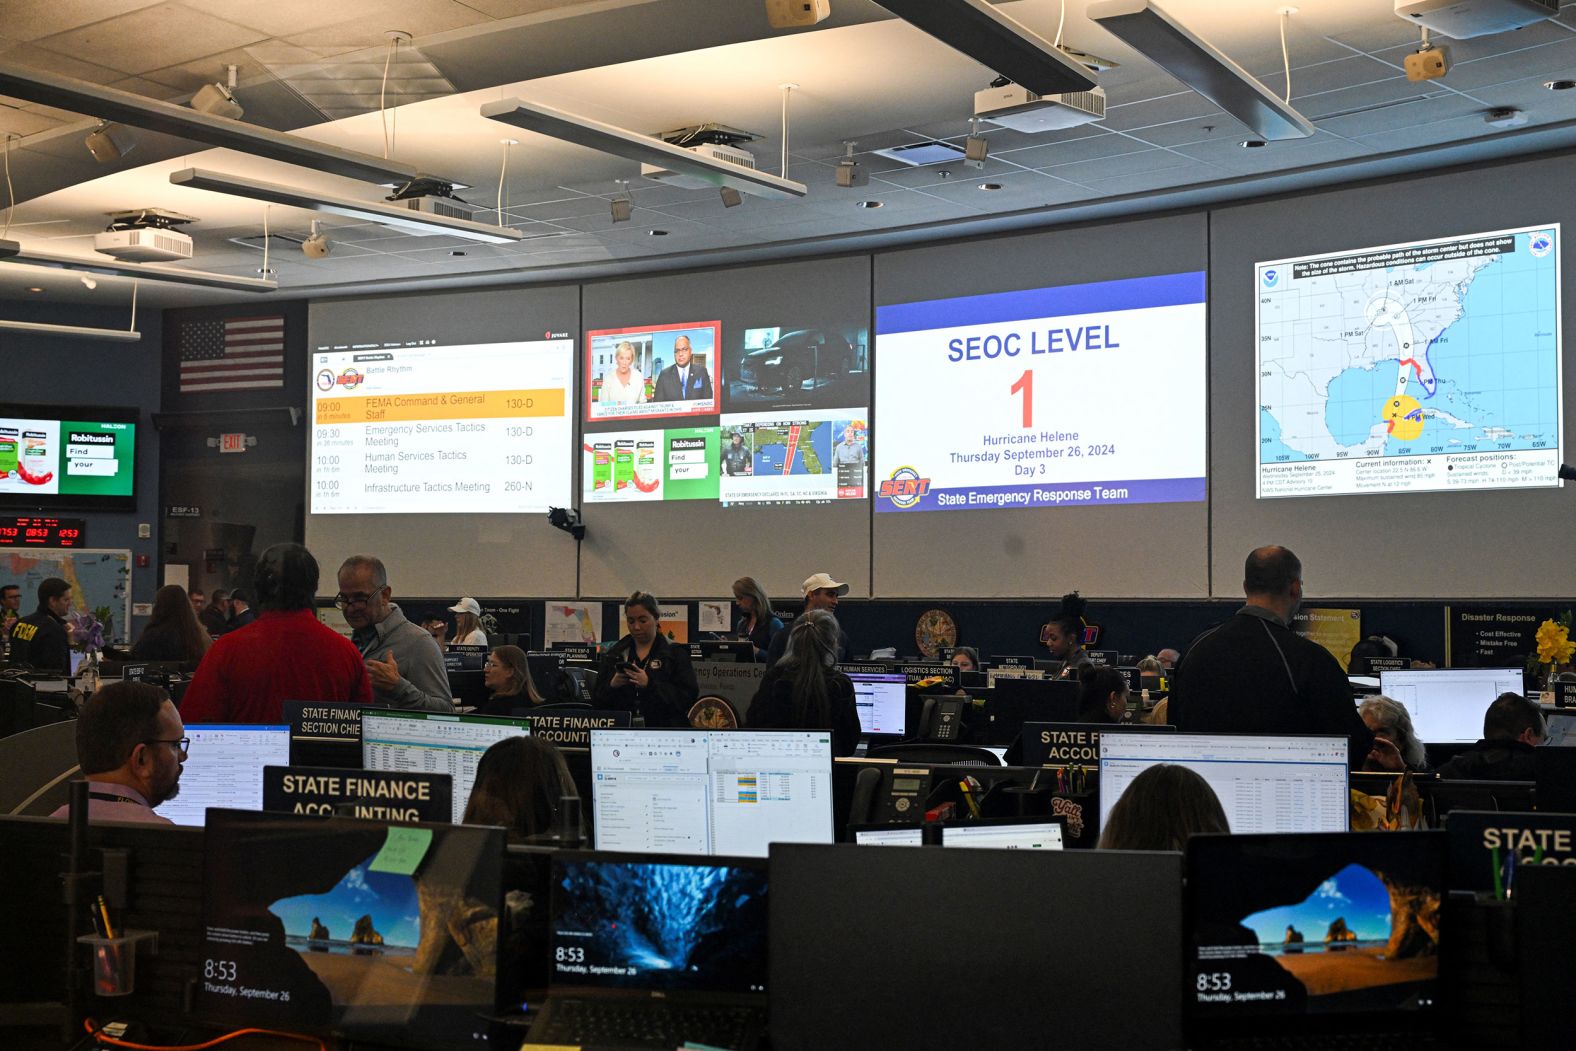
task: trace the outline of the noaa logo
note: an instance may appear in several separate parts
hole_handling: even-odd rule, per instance
[[[1275,287],[1278,282],[1279,276],[1278,271],[1274,269],[1264,270],[1262,279],[1265,287],[1270,288]]]
[[[927,494],[930,486],[930,479],[922,476],[912,467],[904,466],[895,470],[889,479],[881,482],[877,493],[878,497],[890,500],[893,506],[900,509],[906,509],[916,506],[922,497]]]
[[[1552,234],[1548,232],[1539,232],[1532,235],[1529,240],[1529,251],[1536,258],[1543,258],[1551,252],[1554,246],[1554,240]]]
[[[319,390],[326,392],[332,390],[335,384],[335,377],[333,372],[327,369],[323,369],[316,374],[316,385]]]

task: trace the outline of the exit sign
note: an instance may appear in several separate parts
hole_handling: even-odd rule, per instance
[[[246,434],[239,432],[233,433],[224,433],[220,435],[219,448],[220,453],[244,453],[247,448]]]

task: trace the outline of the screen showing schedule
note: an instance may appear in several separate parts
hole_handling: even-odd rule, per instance
[[[538,341],[438,346],[365,346],[318,348],[312,355],[313,444],[311,474],[311,513],[526,513],[567,505],[571,498],[572,432],[569,407],[573,370],[573,342],[567,338]]]

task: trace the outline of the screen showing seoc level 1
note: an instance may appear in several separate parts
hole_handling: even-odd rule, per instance
[[[314,425],[311,470],[311,513],[535,513],[570,503],[572,455],[569,403],[573,377],[572,340],[552,339],[528,342],[409,347],[318,348],[312,359]]]
[[[875,447],[876,509],[881,512],[956,510],[1203,501],[1206,491],[1205,274],[1190,272],[877,307],[876,411],[883,431]]]
[[[1562,447],[1561,297],[1558,224],[1261,263],[1256,267],[1258,396],[1256,495],[1261,498],[1396,492],[1449,491],[1557,486]]]

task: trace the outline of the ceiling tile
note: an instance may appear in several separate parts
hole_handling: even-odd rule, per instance
[[[1073,139],[1003,154],[1003,158],[1021,166],[1042,169],[1054,165],[1076,162],[1143,151],[1147,148],[1144,143],[1103,130],[1102,134]]]
[[[181,4],[166,2],[40,39],[43,47],[79,56],[128,74],[141,74],[238,48],[261,39],[266,34],[189,9]]]
[[[1183,168],[1173,168],[1162,170],[1107,175],[1095,181],[1084,183],[1101,197],[1120,196],[1174,188],[1181,185],[1229,177],[1232,173],[1216,166],[1190,160]]]
[[[62,122],[46,115],[5,105],[0,105],[0,134],[13,134],[25,137],[41,131],[60,126]]]
[[[1219,140],[1240,141],[1244,135],[1244,127],[1235,120],[1221,113],[1213,117],[1186,120],[1135,130],[1127,133],[1130,137],[1161,147],[1174,147],[1186,144]]]
[[[1482,87],[1524,79],[1540,74],[1546,79],[1576,75],[1576,34],[1565,33],[1565,39],[1520,52],[1463,62],[1452,61],[1445,77],[1438,84],[1477,95]]]
[[[1384,104],[1438,94],[1449,90],[1423,82],[1412,83],[1402,77],[1372,83],[1348,89],[1330,91],[1294,100],[1296,109],[1309,120],[1316,121],[1329,116],[1368,109]]]
[[[453,0],[401,0],[397,5],[383,5],[384,16],[336,21],[333,25],[320,26],[309,32],[293,32],[283,38],[286,42],[306,47],[352,48],[381,47],[386,44],[386,31],[402,30],[413,35],[415,44],[419,46],[421,37],[492,21],[491,17]]]
[[[577,6],[585,0],[465,0],[466,6],[498,19],[508,18],[561,8]]]
[[[1018,172],[989,178],[975,177],[945,186],[928,188],[926,192],[937,197],[974,208],[984,213],[995,213],[1056,205],[1083,199],[1089,195],[1083,187],[1035,172]],[[1001,189],[992,191],[980,189],[981,182],[999,185]]]
[[[981,168],[975,168],[966,164],[961,157],[956,161],[941,164],[889,171],[879,174],[880,181],[887,184],[912,189],[949,185],[956,182],[980,181],[988,177],[1002,176],[1010,172],[1021,170],[1021,166],[989,155]]]
[[[1123,131],[1215,115],[1221,112],[1216,105],[1195,92],[1187,91],[1173,95],[1108,108],[1101,125],[1112,131]]]
[[[1322,165],[1376,152],[1371,146],[1348,142],[1333,136],[1321,135],[1312,139],[1274,142],[1263,148],[1249,150],[1229,142],[1212,142],[1179,147],[1178,152],[1238,174],[1254,174],[1279,170]]]
[[[153,5],[158,0],[3,0],[5,37],[20,40],[34,40]]]
[[[1160,149],[1150,149],[1140,152],[1057,165],[1040,169],[1058,178],[1091,186],[1092,181],[1115,175],[1123,175],[1181,167],[1190,163],[1191,158],[1182,154]]]
[[[1484,107],[1474,99],[1454,94],[1445,94],[1433,98],[1409,100],[1400,104],[1357,113],[1319,119],[1318,126],[1320,130],[1350,139],[1381,133],[1390,130],[1400,131],[1429,124],[1434,121],[1462,116],[1471,113],[1482,113]]]
[[[182,0],[184,5],[205,13],[261,32],[263,36],[278,37],[300,34],[317,28],[355,19],[381,24],[391,18],[397,20],[401,5],[376,0],[266,0]],[[392,24],[384,28],[398,28]]]
[[[1098,123],[1090,123],[1059,130],[1031,134],[982,122],[982,131],[990,143],[990,152],[994,155],[1002,156],[1012,151],[1048,145],[1105,134],[1103,126]]]
[[[0,59],[25,65],[29,67],[63,75],[102,85],[109,84],[124,78],[125,74],[117,69],[87,61],[35,44],[16,44],[0,52]]]

